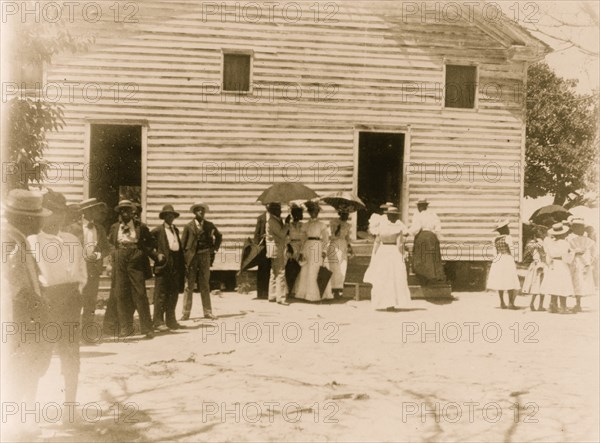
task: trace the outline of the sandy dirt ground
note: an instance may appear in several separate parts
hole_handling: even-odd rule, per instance
[[[445,305],[416,300],[411,310],[392,312],[372,312],[369,301],[347,301],[322,305],[297,302],[287,307],[254,298],[254,294],[225,293],[213,296],[213,307],[219,318],[215,323],[200,318],[201,308],[199,294],[194,301],[193,315],[185,330],[161,333],[151,341],[138,336],[124,340],[110,339],[81,349],[82,364],[78,408],[73,410],[74,425],[56,423],[56,404],[62,402],[60,365],[56,356],[39,389],[41,432],[37,440],[83,442],[174,441],[178,442],[223,441],[256,441],[533,442],[598,442],[599,387],[598,298],[584,299],[584,313],[559,316],[523,308],[516,311],[500,310],[494,293],[456,293],[456,300]],[[518,297],[519,305],[528,306],[528,298]]]

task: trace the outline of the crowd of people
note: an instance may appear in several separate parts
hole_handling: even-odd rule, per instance
[[[555,223],[549,228],[537,225],[534,229],[534,238],[527,243],[525,251],[525,262],[530,264],[521,286],[514,257],[514,243],[510,234],[508,219],[498,222],[495,229],[498,235],[493,240],[495,258],[492,263],[488,276],[487,289],[498,291],[501,309],[518,309],[515,302],[518,291],[525,295],[531,295],[530,306],[531,311],[545,311],[544,302],[546,296],[550,296],[548,311],[552,313],[576,313],[582,311],[581,302],[582,297],[590,296],[597,293],[594,274],[596,257],[596,244],[586,231],[585,219],[570,216],[566,221]],[[569,309],[567,305],[567,298],[575,299],[575,304]],[[508,306],[505,302],[504,294],[505,290],[508,294]],[[538,298],[538,304],[536,308],[536,298]]]
[[[78,384],[80,343],[97,343],[103,335],[129,337],[135,334],[133,313],[138,312],[141,334],[151,340],[156,332],[185,328],[175,317],[179,293],[184,293],[181,321],[190,320],[194,292],[199,292],[205,319],[215,320],[210,297],[210,270],[223,238],[218,228],[205,217],[210,207],[199,201],[189,208],[194,217],[181,231],[173,224],[180,215],[172,205],[165,205],[158,216],[162,222],[152,230],[141,221],[141,205],[122,199],[114,209],[118,219],[107,232],[100,221],[108,207],[93,197],[69,206],[64,195],[50,190],[44,194],[18,189],[9,192],[3,206],[6,225],[3,230],[4,290],[2,301],[4,332],[2,361],[7,401],[35,402],[37,382],[48,368],[53,351],[58,352],[65,381],[65,403],[75,402]],[[353,208],[337,207],[338,218],[326,223],[319,219],[321,209],[317,200],[301,204],[289,204],[289,216],[283,219],[281,203],[269,203],[257,220],[254,242],[261,247],[257,257],[257,297],[286,306],[291,298],[312,302],[340,298],[343,292],[349,258],[352,254],[350,214]],[[549,312],[567,312],[567,296],[576,299],[570,312],[581,312],[581,298],[595,293],[594,277],[595,243],[584,231],[584,220],[572,217],[567,223],[557,223],[543,232],[538,229],[534,238],[526,247],[531,264],[521,289],[513,255],[514,247],[506,220],[497,224],[494,243],[495,256],[488,277],[487,288],[498,291],[502,308],[515,308],[517,290],[531,295],[531,310],[544,311],[544,296],[551,296]],[[428,200],[418,200],[418,209],[409,228],[399,220],[400,211],[390,203],[381,206],[383,214],[372,214],[368,229],[375,240],[370,263],[363,280],[372,285],[371,304],[375,310],[406,309],[411,302],[407,270],[405,240],[408,235],[414,236],[412,269],[423,285],[445,280],[439,244],[440,219],[429,207]],[[106,263],[112,278],[102,327],[95,320],[100,279]],[[146,280],[155,277],[152,314],[146,289]],[[50,324],[58,329],[58,340],[46,340],[41,336]],[[504,299],[505,290],[509,297],[507,306]]]
[[[317,201],[307,201],[302,205],[290,203],[289,216],[283,221],[281,203],[271,203],[266,206],[266,212],[258,217],[255,231],[254,242],[265,246],[258,263],[257,282],[257,296],[286,306],[290,297],[313,302],[340,298],[343,292],[349,257],[353,254],[351,240],[350,208],[338,207],[338,218],[327,224],[319,219],[320,207]],[[407,308],[411,301],[405,260],[405,238],[410,235],[414,235],[413,269],[422,284],[445,281],[438,236],[441,230],[440,218],[429,208],[429,202],[423,198],[417,202],[418,211],[408,228],[399,220],[400,212],[391,202],[382,205],[383,214],[373,214],[369,221],[369,230],[374,239],[372,258],[363,280],[372,285],[371,304],[375,310],[389,310]],[[304,209],[309,214],[308,220],[302,222]],[[327,278],[328,272],[323,273],[323,268],[327,269],[331,275]]]

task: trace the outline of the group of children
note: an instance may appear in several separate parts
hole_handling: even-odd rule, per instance
[[[581,298],[597,293],[594,276],[595,256],[595,242],[585,233],[585,223],[583,219],[570,217],[567,221],[553,224],[550,229],[540,225],[534,228],[534,238],[526,245],[524,261],[530,263],[522,287],[519,280],[512,250],[513,244],[508,226],[509,222],[505,220],[497,224],[495,230],[498,234],[494,240],[495,257],[492,263],[488,277],[487,288],[498,291],[501,309],[519,309],[514,305],[517,291],[531,295],[530,307],[532,311],[547,311],[544,307],[544,299],[546,295],[550,296],[549,312],[556,313],[581,312]],[[567,297],[575,297],[575,304],[571,309],[567,309]],[[509,301],[508,307],[504,300],[504,291],[508,291]],[[536,309],[535,302],[539,295],[539,301]]]

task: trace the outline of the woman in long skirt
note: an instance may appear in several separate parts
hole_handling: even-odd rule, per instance
[[[507,291],[509,295],[509,303],[508,307],[511,309],[518,309],[514,303],[516,297],[516,293],[521,287],[514,258],[512,254],[513,248],[513,241],[510,235],[509,224],[509,220],[504,220],[497,223],[495,230],[499,234],[494,239],[493,244],[494,258],[489,271],[487,283],[487,289],[498,291],[500,302],[500,306],[503,310],[507,308],[504,299],[504,291]]]
[[[371,305],[375,310],[398,308],[406,308],[410,306],[411,298],[408,285],[406,268],[402,252],[404,235],[408,233],[406,227],[399,219],[399,212],[397,208],[391,207],[386,210],[388,219],[381,218],[376,229],[377,235],[375,241],[372,259],[364,277],[364,281],[372,284],[371,297]]]
[[[572,309],[573,312],[581,312],[581,298],[585,296],[589,296],[596,293],[593,273],[593,269],[595,250],[595,242],[591,239],[585,236],[585,227],[584,220],[580,218],[575,218],[571,224],[572,233],[566,238],[574,254],[574,258],[570,268],[572,276],[574,295],[576,299],[576,304]]]
[[[330,221],[330,229],[331,233],[330,242],[328,249],[328,257],[329,267],[332,272],[331,285],[334,297],[340,297],[343,291],[346,274],[348,261],[348,254],[352,254],[351,245],[351,237],[350,239],[351,226],[348,222],[349,215],[349,211],[339,210],[339,219]]]
[[[541,289],[543,293],[551,295],[550,313],[567,313],[566,298],[574,295],[571,272],[569,266],[573,260],[574,255],[566,239],[569,228],[561,223],[556,223],[548,231],[549,236],[544,241],[544,248],[547,266],[544,278],[542,282]],[[560,298],[560,309],[557,307],[557,298]]]
[[[318,203],[309,200],[305,205],[311,218],[303,225],[305,239],[302,251],[301,261],[303,262],[298,281],[298,285],[296,293],[296,298],[303,299],[309,301],[319,301],[323,299],[333,299],[330,280],[328,284],[322,296],[321,296],[317,281],[319,269],[323,265],[327,266],[326,260],[327,252],[327,246],[329,243],[329,230],[327,225],[319,220],[318,217],[320,210]]]
[[[545,311],[543,306],[544,300],[544,295],[541,291],[541,286],[546,266],[546,262],[543,241],[546,235],[546,227],[538,227],[534,229],[534,238],[528,242],[526,247],[525,256],[531,259],[531,262],[524,280],[523,286],[521,290],[522,294],[531,294],[530,309],[536,312],[535,303],[535,299],[539,294],[539,303],[537,311]]]

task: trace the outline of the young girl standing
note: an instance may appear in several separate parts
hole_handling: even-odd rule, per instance
[[[544,249],[546,256],[546,261],[547,267],[541,287],[542,294],[551,294],[550,313],[567,313],[566,297],[572,296],[574,292],[569,264],[573,261],[573,253],[566,239],[569,229],[564,223],[555,223],[548,231],[548,236],[544,241]],[[560,309],[558,308],[557,303],[558,298],[560,298]]]
[[[518,278],[516,266],[512,252],[513,246],[513,241],[510,235],[509,224],[509,220],[503,220],[497,223],[494,229],[498,234],[493,241],[494,258],[488,276],[487,289],[498,291],[500,299],[500,306],[503,310],[507,308],[504,299],[504,291],[507,291],[509,295],[509,303],[508,308],[513,309],[518,309],[514,303],[516,296],[516,291],[520,289],[520,283]]]
[[[546,227],[536,227],[533,232],[534,238],[528,242],[526,247],[525,256],[531,258],[531,263],[528,270],[521,290],[523,294],[531,294],[530,309],[536,312],[535,301],[537,294],[540,297],[537,311],[546,311],[543,306],[544,300],[544,295],[541,291],[541,284],[543,279],[546,263],[543,240],[546,236]]]

